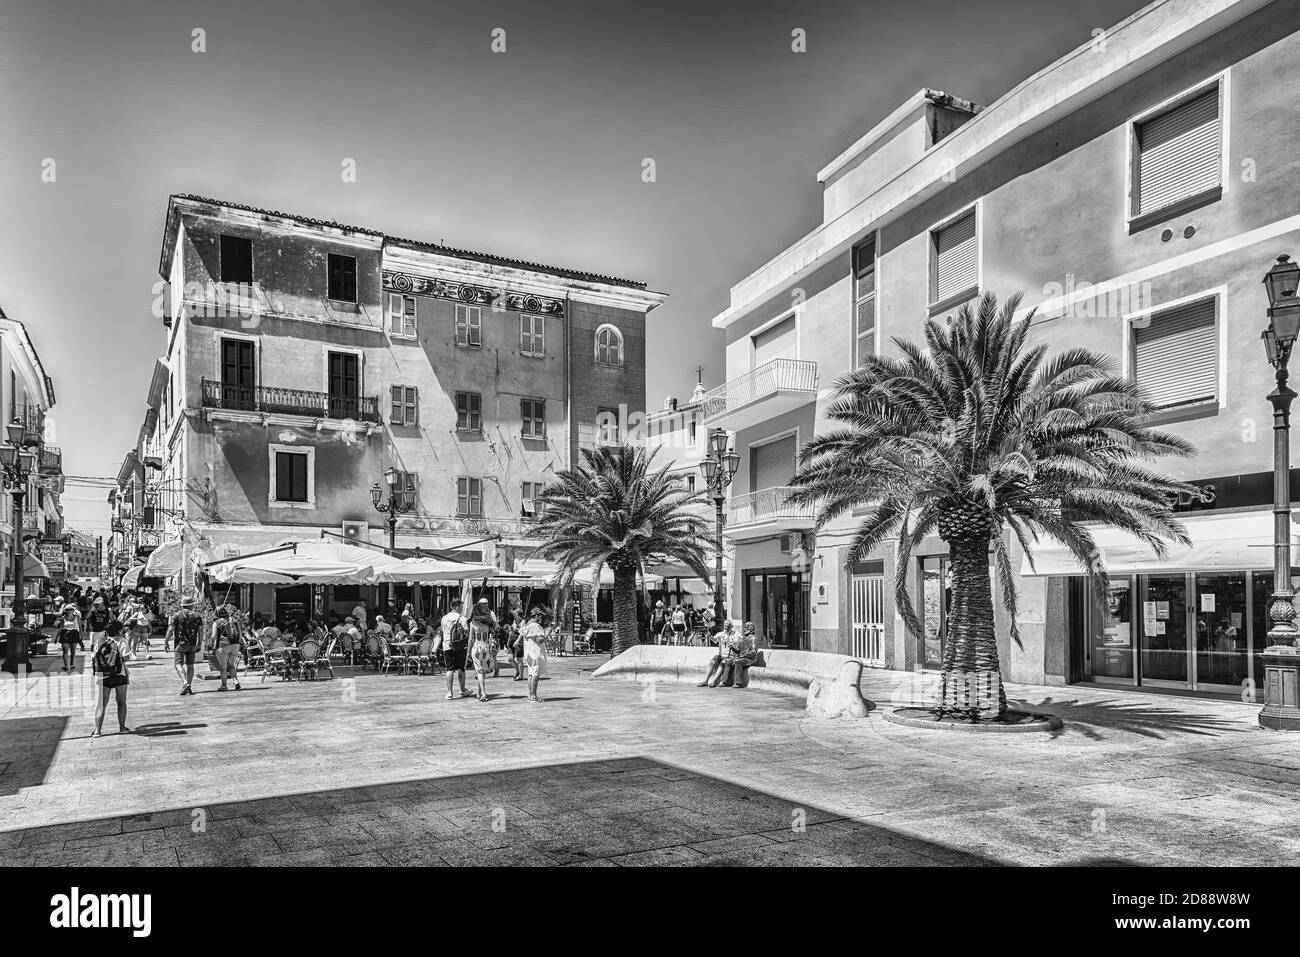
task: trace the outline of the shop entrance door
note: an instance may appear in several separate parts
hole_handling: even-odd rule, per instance
[[[1236,691],[1249,686],[1251,665],[1249,649],[1249,619],[1247,575],[1244,571],[1234,573],[1195,575],[1196,600],[1193,606],[1196,625],[1194,670],[1194,687],[1199,690]]]
[[[1145,685],[1185,688],[1190,686],[1191,676],[1190,662],[1193,648],[1189,627],[1188,576],[1180,573],[1175,575],[1143,576],[1139,579],[1141,604],[1139,608],[1139,683]]]

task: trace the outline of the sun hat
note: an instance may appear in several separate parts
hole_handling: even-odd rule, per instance
[[[478,600],[477,604],[482,604],[484,605],[489,604],[488,599],[484,597]]]

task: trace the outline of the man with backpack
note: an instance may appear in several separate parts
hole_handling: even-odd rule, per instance
[[[460,689],[460,698],[468,696],[465,678],[465,671],[469,640],[468,622],[463,614],[463,601],[455,598],[451,604],[451,611],[441,619],[441,636],[440,641],[444,665],[447,671],[447,699],[454,698],[454,679],[458,677]]]
[[[201,639],[203,619],[195,609],[195,598],[188,596],[182,599],[180,609],[172,615],[165,642],[175,646],[175,666],[178,676],[181,677],[181,667],[185,668],[181,695],[192,695],[195,658]]]
[[[86,618],[86,626],[91,638],[91,654],[98,650],[99,645],[103,642],[108,625],[113,621],[113,616],[105,604],[102,596],[96,596],[90,611]]]

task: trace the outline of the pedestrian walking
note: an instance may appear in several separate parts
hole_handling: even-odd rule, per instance
[[[469,635],[470,643],[469,654],[474,666],[478,700],[487,701],[486,680],[489,673],[493,671],[495,656],[492,645],[492,636],[497,627],[497,621],[490,609],[486,598],[480,598],[471,614],[469,625]]]
[[[195,657],[201,642],[202,624],[202,617],[195,609],[195,598],[188,596],[182,599],[179,610],[171,616],[165,640],[165,647],[174,643],[174,667],[178,676],[182,681],[181,695],[193,695],[192,684],[194,673]]]
[[[100,643],[104,640],[107,628],[112,621],[113,617],[106,605],[102,595],[95,598],[90,611],[86,618],[86,626],[90,634],[92,655],[97,651]]]
[[[530,614],[529,620],[521,630],[523,659],[528,669],[528,701],[542,701],[538,695],[538,683],[545,665],[546,610],[539,606],[534,608]]]
[[[508,638],[508,648],[515,674],[512,681],[520,681],[525,679],[522,629],[526,623],[521,608],[514,608],[511,613],[512,619],[509,627]]]
[[[242,638],[235,624],[231,619],[229,606],[223,605],[217,609],[212,629],[212,643],[215,648],[218,669],[221,683],[217,691],[228,691],[227,678],[233,678],[235,682],[235,691],[242,690],[238,678],[238,668],[242,647]]]
[[[121,646],[122,624],[112,620],[106,627],[104,638],[94,652],[94,670],[99,676],[101,691],[96,704],[92,737],[100,736],[109,698],[116,695],[119,733],[131,733],[127,723],[127,687],[129,683],[129,672]]]
[[[75,604],[69,602],[64,604],[59,614],[59,619],[57,627],[57,635],[62,654],[62,671],[70,672],[75,665],[75,653],[78,646],[81,642],[81,615]]]
[[[454,682],[458,677],[461,697],[468,696],[465,677],[466,659],[468,648],[468,624],[463,614],[463,601],[455,598],[451,604],[451,611],[441,619],[441,633],[439,638],[444,666],[447,672],[447,699],[453,699]]]

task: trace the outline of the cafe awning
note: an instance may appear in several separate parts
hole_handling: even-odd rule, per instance
[[[1206,514],[1181,517],[1192,543],[1188,546],[1176,543],[1168,544],[1165,558],[1160,558],[1150,546],[1134,536],[1111,527],[1096,527],[1090,529],[1108,574],[1150,574],[1188,572],[1266,570],[1273,568],[1273,513],[1259,511],[1224,515]],[[1049,536],[1043,535],[1033,548],[1034,568],[1030,567],[1028,556],[1022,561],[1021,574],[1025,576],[1057,576],[1086,574],[1086,570],[1066,547]],[[1292,524],[1292,566],[1300,565],[1300,531]]]
[[[287,550],[226,560],[207,566],[207,571],[214,582],[222,584],[261,584],[284,585],[309,584],[366,584],[371,582],[374,571],[370,565],[359,565],[355,563],[296,554],[291,550]]]
[[[133,566],[123,573],[120,583],[121,588],[125,590],[135,589],[139,587],[139,580],[145,570],[146,566],[142,564]]]
[[[465,563],[427,557],[401,559],[392,565],[376,570],[375,581],[382,583],[440,583],[482,578],[496,574],[493,566],[480,563]]]
[[[23,562],[23,575],[25,580],[42,579],[48,579],[50,576],[47,566],[33,555],[25,555]]]

